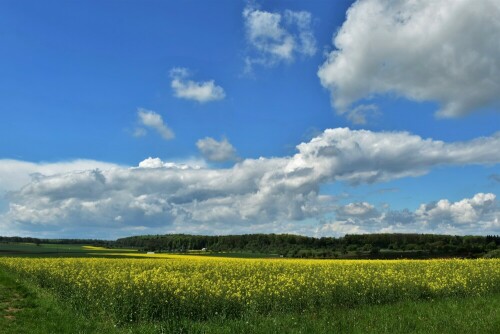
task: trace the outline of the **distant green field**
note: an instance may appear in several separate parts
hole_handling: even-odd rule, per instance
[[[87,245],[67,244],[43,244],[37,245],[33,243],[16,243],[11,242],[7,243],[0,243],[0,256],[11,256],[34,257],[55,257],[60,256],[83,257],[97,255],[103,255],[112,252],[137,252],[137,249],[125,249],[119,248],[109,249],[101,247],[95,247]]]
[[[124,248],[111,248],[97,247],[81,244],[43,244],[37,245],[33,243],[22,243],[10,242],[6,243],[0,242],[0,256],[31,257],[90,257],[99,256],[122,257],[119,253],[125,253],[124,256],[130,258],[134,252],[141,254],[144,258],[144,252],[140,252],[136,249]],[[276,254],[271,254],[248,252],[211,252],[191,251],[183,254],[189,256],[191,255],[202,256],[237,258],[273,258],[280,256]]]

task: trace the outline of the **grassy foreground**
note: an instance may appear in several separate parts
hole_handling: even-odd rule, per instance
[[[357,333],[361,334],[370,333],[464,333],[486,333],[497,334],[500,327],[500,294],[486,297],[454,298],[435,301],[403,302],[384,305],[371,305],[345,309],[337,308],[329,310],[323,310],[317,313],[292,314],[250,317],[237,320],[227,320],[215,319],[208,322],[186,322],[168,325],[164,324],[148,325],[136,328],[135,333],[160,333],[159,328],[163,329],[165,333],[222,333],[226,334],[239,333],[243,334],[254,333]]]
[[[78,315],[65,304],[50,293],[18,278],[14,275],[6,272],[0,268],[0,333],[11,334],[21,334],[56,333],[60,334],[91,333],[113,333],[114,328],[112,324],[99,319],[94,319],[90,320],[82,315]]]
[[[206,321],[179,320],[168,322],[146,322],[131,324],[123,324],[117,327],[104,314],[90,318],[81,315],[71,309],[68,302],[58,299],[48,291],[37,287],[0,268],[0,333],[10,334],[25,333],[136,333],[140,334],[153,333],[329,333],[497,333],[500,326],[500,294],[492,294],[488,296],[461,298],[449,298],[427,301],[406,301],[382,305],[362,305],[350,308],[339,307],[304,313],[297,312],[284,314],[266,315],[253,315],[235,319],[216,317]]]

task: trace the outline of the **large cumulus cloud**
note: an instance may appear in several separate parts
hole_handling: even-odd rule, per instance
[[[359,0],[348,10],[346,20],[332,41],[335,47],[319,70],[318,75],[323,86],[330,90],[333,104],[339,113],[349,112],[354,102],[380,93],[391,93],[418,101],[433,101],[440,104],[439,116],[452,117],[463,115],[488,107],[499,105],[500,85],[500,2],[493,0],[472,1],[466,0],[424,0],[420,1],[404,0],[391,1],[377,0]]]
[[[419,137],[405,132],[374,132],[341,128],[326,130],[319,136],[297,146],[298,151],[294,156],[242,160],[230,168],[211,169],[200,166],[179,165],[150,158],[140,163],[138,167],[116,167],[64,172],[37,176],[21,188],[8,194],[9,208],[1,219],[18,228],[25,226],[59,226],[67,228],[102,227],[125,231],[136,228],[164,231],[185,228],[183,232],[198,232],[197,225],[204,229],[210,225],[214,234],[228,226],[244,231],[260,224],[280,225],[292,222],[321,218],[324,213],[334,211],[332,197],[320,194],[320,185],[341,180],[357,184],[387,181],[403,177],[421,175],[434,167],[443,165],[492,164],[500,162],[500,134],[465,142],[449,143]],[[376,210],[366,202],[336,211],[339,216],[357,215],[366,219],[376,218]]]

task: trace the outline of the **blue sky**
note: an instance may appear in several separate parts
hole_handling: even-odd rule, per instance
[[[169,1],[3,1],[0,5],[0,39],[4,51],[0,55],[0,197],[0,235],[27,235],[112,238],[141,233],[196,233],[213,234],[266,232],[317,235],[342,235],[346,233],[401,232],[471,234],[500,234],[500,210],[498,206],[500,147],[500,45],[500,5],[495,0],[446,2],[370,1]]]

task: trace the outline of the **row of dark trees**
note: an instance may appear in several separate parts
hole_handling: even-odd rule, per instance
[[[33,243],[38,245],[43,243],[44,244],[80,244],[97,246],[106,247],[114,247],[115,241],[96,239],[50,239],[27,237],[22,237],[14,236],[12,237],[0,236],[0,242],[5,243]]]
[[[217,252],[248,252],[271,253],[292,257],[318,257],[322,258],[341,257],[373,257],[378,258],[409,257],[480,256],[490,251],[500,248],[500,236],[460,236],[425,234],[378,234],[348,235],[339,238],[329,237],[318,238],[285,234],[255,234],[241,235],[207,236],[179,234],[172,234],[168,235],[150,235],[129,237],[116,240],[115,247],[135,247],[149,251],[175,251],[179,252],[204,249]]]
[[[460,236],[425,234],[399,234],[375,234],[347,235],[339,238],[329,237],[318,238],[286,234],[258,234],[236,235],[210,236],[179,234],[135,236],[117,239],[117,241],[93,239],[43,239],[27,237],[0,237],[0,242],[26,242],[38,244],[43,243],[68,244],[85,244],[112,248],[125,247],[132,247],[147,251],[184,252],[203,249],[213,252],[249,252],[275,254],[290,257],[315,258],[420,258],[457,256],[462,257],[478,257],[495,250],[500,249],[500,236],[496,235],[480,236]]]

